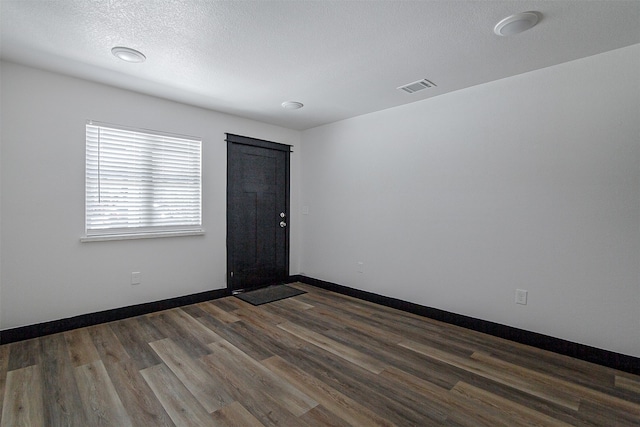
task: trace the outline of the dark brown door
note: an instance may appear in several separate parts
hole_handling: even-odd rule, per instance
[[[233,292],[252,289],[284,281],[289,275],[289,170],[290,146],[231,134],[227,134],[228,160],[227,205],[227,240],[228,288]]]

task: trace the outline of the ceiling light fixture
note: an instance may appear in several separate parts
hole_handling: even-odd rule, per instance
[[[111,49],[112,54],[118,58],[124,61],[132,63],[140,63],[146,61],[146,56],[140,52],[136,50],[130,48],[118,46]]]
[[[303,108],[304,104],[294,101],[286,101],[282,103],[281,106],[286,109],[291,109],[291,110]]]
[[[494,27],[494,33],[500,36],[512,36],[523,32],[535,26],[540,21],[541,14],[538,12],[529,11],[515,14],[508,17],[502,20]]]

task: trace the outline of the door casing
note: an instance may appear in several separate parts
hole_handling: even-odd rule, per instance
[[[290,156],[291,146],[288,145],[227,133],[227,288],[233,293],[257,288],[286,280],[289,273],[290,181]],[[238,168],[247,168],[247,160],[240,157],[252,155],[247,153],[252,153],[259,157],[268,158],[272,157],[277,159],[277,184],[274,188],[278,193],[278,198],[285,198],[275,204],[281,204],[265,214],[269,217],[255,220],[255,224],[243,224],[242,214],[247,216],[241,194],[247,194],[256,189],[256,212],[259,204],[272,203],[270,191],[259,191],[269,186],[267,182],[263,187],[247,178],[247,174],[255,173],[261,175],[261,170],[249,170],[239,171]],[[274,246],[276,254],[266,253],[258,247],[257,240],[252,242],[241,239],[250,240],[251,235],[270,234],[273,230],[275,239]],[[245,268],[251,251],[255,251],[256,260],[274,255],[273,269],[265,268],[261,274],[257,263],[255,269]],[[255,233],[247,233],[242,227],[256,227]],[[261,168],[259,161],[251,164],[251,166]],[[287,225],[283,228],[279,226],[280,221],[285,221]],[[270,171],[262,171],[264,176],[269,176]],[[280,211],[286,214],[285,218],[279,217]],[[256,218],[261,215],[258,211]],[[271,229],[275,223],[275,229]]]

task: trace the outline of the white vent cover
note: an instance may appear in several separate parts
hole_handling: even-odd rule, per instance
[[[426,79],[424,79],[396,88],[411,94],[428,88],[435,87],[437,86],[434,83]]]

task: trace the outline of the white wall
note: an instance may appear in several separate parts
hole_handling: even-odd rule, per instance
[[[226,287],[226,151],[225,132],[255,137],[293,145],[291,202],[292,212],[298,212],[300,146],[300,132],[269,125],[9,63],[1,63],[2,114],[1,213],[1,284],[2,288],[1,321],[4,329]],[[84,195],[85,123],[86,119],[198,136],[203,138],[203,224],[206,236],[103,242],[79,243],[84,232]],[[299,235],[294,215],[291,232],[291,274],[298,273]],[[130,275],[134,271],[142,272],[142,285],[132,286]]]
[[[309,207],[309,215],[302,215],[302,271],[309,276],[376,293],[638,357],[640,353],[640,44],[614,51],[302,132],[302,206]],[[529,290],[529,303],[525,306],[514,304],[515,288]],[[363,272],[359,274],[357,262],[363,261]]]

